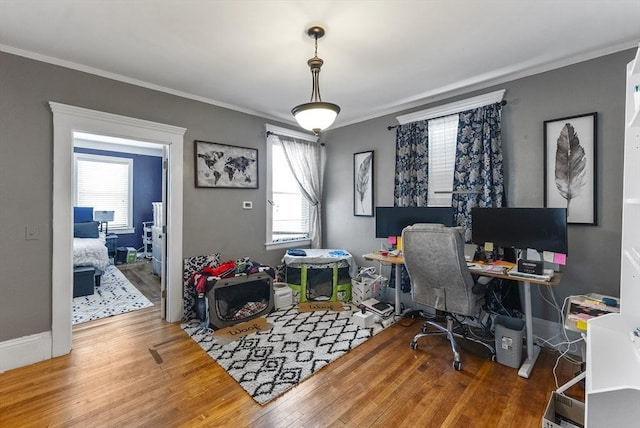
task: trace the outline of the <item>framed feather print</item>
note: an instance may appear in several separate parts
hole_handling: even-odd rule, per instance
[[[597,112],[587,114],[544,121],[544,140],[545,144],[544,157],[544,198],[546,207],[567,208],[567,223],[590,225],[597,225],[596,148]]]
[[[374,213],[373,198],[373,169],[374,151],[354,153],[354,216],[360,216],[373,217]]]

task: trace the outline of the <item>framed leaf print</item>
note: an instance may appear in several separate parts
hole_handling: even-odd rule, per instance
[[[362,216],[373,217],[374,213],[373,200],[373,169],[374,151],[354,153],[354,216]]]
[[[544,198],[546,207],[567,208],[567,223],[590,225],[597,225],[596,154],[596,144],[597,112],[587,114],[544,121],[544,140],[545,144],[544,157]]]

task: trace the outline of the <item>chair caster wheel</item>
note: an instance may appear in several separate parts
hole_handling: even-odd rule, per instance
[[[459,361],[454,361],[453,364],[453,368],[458,371],[461,371],[462,367],[462,363]]]
[[[411,349],[416,350],[417,350],[418,346],[417,342],[413,341],[410,343]]]

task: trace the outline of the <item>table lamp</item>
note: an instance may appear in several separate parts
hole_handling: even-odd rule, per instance
[[[102,225],[105,224],[105,234],[108,234],[108,222],[114,220],[114,211],[94,211],[94,220],[100,222],[100,231],[102,231]]]

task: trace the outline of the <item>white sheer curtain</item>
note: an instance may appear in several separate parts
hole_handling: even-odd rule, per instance
[[[285,156],[304,197],[306,198],[310,205],[310,223],[309,227],[311,243],[311,248],[321,248],[322,230],[322,212],[323,178],[325,162],[324,149],[319,143],[311,142],[296,138],[281,135],[277,135],[282,145]]]

